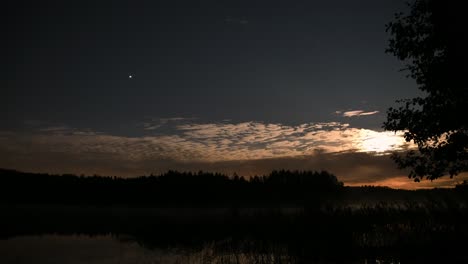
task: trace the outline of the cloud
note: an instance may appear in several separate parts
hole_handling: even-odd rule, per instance
[[[273,169],[324,169],[332,171],[349,183],[368,182],[370,178],[384,180],[391,176],[403,176],[402,172],[397,170],[394,164],[385,154],[410,147],[401,134],[351,127],[347,124],[337,122],[317,123],[307,123],[291,126],[275,123],[250,122],[234,123],[191,123],[181,120],[163,121],[169,129],[161,131],[157,134],[134,137],[119,136],[96,132],[65,127],[49,127],[33,133],[0,133],[0,167],[31,171],[39,171],[57,173],[71,172],[76,173],[128,176],[160,172],[170,169],[185,170],[210,170],[228,173],[236,172],[242,175],[264,174]]]
[[[322,123],[308,123],[295,126],[288,126],[280,124],[267,124],[259,122],[245,122],[234,124],[228,123],[182,124],[174,123],[172,131],[164,134],[131,137],[117,136],[94,132],[89,130],[81,130],[64,127],[52,127],[41,129],[39,133],[15,135],[12,140],[17,143],[13,146],[8,139],[0,143],[1,148],[13,147],[18,150],[24,149],[66,153],[93,154],[97,153],[119,155],[127,159],[143,159],[154,156],[183,161],[204,161],[253,160],[258,159],[312,155],[318,151],[326,153],[353,152],[368,152],[384,154],[388,152],[407,148],[408,146],[402,135],[391,132],[382,132],[360,128],[352,128],[348,125],[336,122]]]
[[[372,111],[366,112],[363,110],[354,110],[352,111],[347,111],[342,113],[341,111],[337,111],[334,113],[338,114],[342,114],[343,117],[347,117],[364,116],[373,115],[379,113],[379,111]]]
[[[36,146],[33,151],[25,151],[21,152],[0,148],[0,156],[5,158],[0,159],[0,167],[24,170],[24,171],[58,173],[69,173],[91,175],[95,174],[128,177],[161,173],[168,170],[191,171],[197,171],[201,170],[224,173],[230,175],[234,173],[245,176],[264,175],[276,169],[303,170],[326,170],[334,174],[347,185],[353,186],[368,185],[377,185],[409,189],[452,186],[463,179],[467,179],[466,175],[462,175],[453,179],[445,178],[432,182],[424,181],[420,183],[416,183],[405,176],[407,172],[399,170],[388,156],[376,156],[371,153],[359,152],[327,153],[318,151],[311,155],[288,157],[267,158],[248,160],[221,160],[217,161],[195,160],[183,160],[170,158],[165,155],[158,155],[159,150],[155,150],[153,155],[143,155],[135,153],[132,157],[124,155],[123,150],[118,150],[119,145],[114,142],[116,151],[112,153],[99,147],[95,149],[89,149],[84,153],[72,151],[55,151],[40,149]],[[108,144],[112,144],[115,139],[107,138]],[[145,144],[141,142],[136,144]]]

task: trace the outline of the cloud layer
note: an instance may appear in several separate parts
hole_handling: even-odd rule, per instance
[[[411,147],[404,140],[401,134],[351,127],[347,124],[335,122],[323,123],[307,123],[294,126],[256,122],[232,123],[227,122],[215,123],[190,123],[194,120],[185,120],[178,118],[161,121],[145,123],[143,129],[150,134],[139,137],[116,136],[87,130],[83,131],[62,126],[40,128],[35,133],[22,133],[4,132],[0,133],[0,167],[32,171],[60,173],[64,172],[126,176],[132,176],[165,171],[169,169],[186,170],[207,170],[246,175],[263,174],[275,169],[287,169],[328,170],[336,174],[344,181],[349,184],[385,182],[394,177],[403,177],[406,173],[396,169],[395,165],[385,154]]]
[[[3,149],[15,148],[16,151],[31,151],[38,150],[59,153],[73,153],[85,155],[105,154],[121,156],[130,160],[134,160],[158,157],[182,161],[207,161],[252,160],[259,159],[313,155],[317,153],[364,152],[385,153],[391,151],[400,150],[409,146],[400,135],[390,132],[382,132],[360,128],[353,128],[348,125],[336,122],[324,123],[308,123],[295,126],[288,126],[280,124],[267,124],[259,122],[229,123],[191,123],[169,122],[183,119],[165,119],[157,124],[145,123],[143,128],[155,134],[138,137],[131,137],[115,136],[86,130],[82,131],[64,126],[48,127],[39,129],[38,133],[28,134],[6,134],[0,139],[0,143]],[[164,125],[171,125],[171,129],[158,130]],[[11,140],[18,143],[12,146]]]

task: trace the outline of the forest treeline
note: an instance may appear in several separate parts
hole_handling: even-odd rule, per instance
[[[96,176],[56,175],[20,172],[0,169],[0,203],[13,204],[17,203],[30,204],[66,204],[89,205],[126,205],[149,206],[205,205],[226,206],[293,205],[317,204],[324,200],[336,198],[343,188],[343,183],[337,180],[336,176],[325,171],[318,172],[310,171],[274,171],[265,176],[255,176],[248,179],[236,175],[229,177],[221,173],[169,171],[163,174],[130,178]]]

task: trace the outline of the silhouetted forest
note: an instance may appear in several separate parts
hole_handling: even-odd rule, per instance
[[[156,176],[144,176],[133,178],[128,178],[93,176],[57,175],[26,173],[9,170],[0,170],[0,198],[3,203],[51,204],[104,205],[171,206],[192,206],[196,205],[233,206],[278,205],[285,204],[294,205],[315,204],[324,199],[336,198],[338,193],[343,189],[343,183],[338,181],[336,177],[328,172],[296,171],[274,171],[266,176],[257,176],[247,179],[235,175],[231,177],[217,173],[207,173],[201,171],[197,173],[172,171]]]
[[[306,171],[273,171],[269,175],[246,178],[236,175],[229,177],[220,173],[196,172],[185,172],[169,171],[160,175],[143,176],[132,178],[128,178],[97,176],[78,176],[69,174],[59,175],[28,173],[11,170],[0,169],[0,203],[7,204],[38,204],[118,206],[157,207],[259,207],[272,206],[295,207],[311,207],[322,206],[326,204],[343,205],[357,204],[361,206],[374,205],[381,202],[390,203],[403,203],[407,201],[436,204],[452,200],[465,202],[468,190],[468,185],[466,181],[452,189],[408,190],[398,190],[385,187],[366,186],[356,187],[346,187],[332,174],[325,171],[320,172]]]

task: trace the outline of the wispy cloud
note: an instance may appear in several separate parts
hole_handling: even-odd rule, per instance
[[[348,111],[344,112],[338,111],[334,112],[337,114],[341,114],[343,117],[347,117],[364,116],[373,115],[379,113],[379,111],[369,111],[367,112],[363,110],[351,110],[353,111]]]

